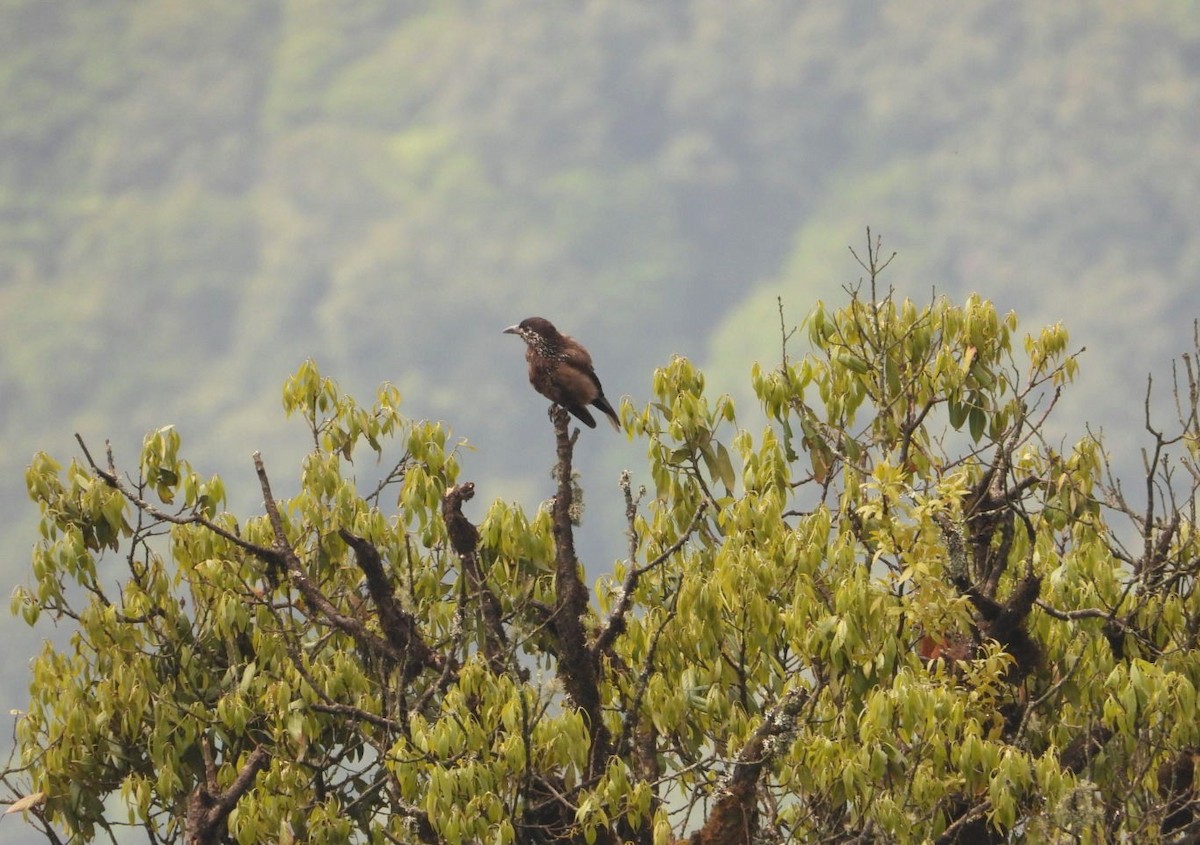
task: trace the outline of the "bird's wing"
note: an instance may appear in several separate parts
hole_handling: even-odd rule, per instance
[[[562,358],[567,361],[580,368],[591,371],[593,366],[591,356],[582,345],[569,336],[563,336],[562,353]]]
[[[602,393],[602,386],[594,370],[591,357],[587,350],[568,336],[561,353],[561,360],[570,368],[586,377],[595,387],[597,394]]]

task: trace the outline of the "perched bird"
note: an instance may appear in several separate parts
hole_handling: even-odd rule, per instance
[[[542,395],[566,409],[590,428],[596,428],[596,421],[586,406],[591,405],[602,411],[609,419],[615,429],[620,429],[618,416],[604,395],[600,382],[594,371],[590,355],[583,346],[569,336],[562,334],[545,318],[531,317],[503,331],[520,336],[527,345],[526,355],[530,383]]]

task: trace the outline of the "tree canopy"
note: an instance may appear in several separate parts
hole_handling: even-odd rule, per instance
[[[555,476],[551,499],[532,514],[496,496],[476,524],[462,509],[479,491],[461,477],[464,455],[444,425],[405,418],[397,390],[384,384],[371,406],[356,403],[308,361],[284,384],[283,405],[312,438],[295,497],[277,500],[263,459],[253,456],[264,509],[243,516],[224,511],[225,483],[194,470],[173,427],[151,431],[133,470],[91,443],[67,466],[39,453],[26,476],[42,516],[31,585],[14,593],[13,608],[31,624],[48,615],[74,630],[67,648],[46,647],[33,663],[30,706],[16,718],[17,751],[3,775],[9,803],[50,841],[89,841],[129,825],[150,842],[587,842],[1005,842],[1193,841],[1200,832],[1194,766],[1200,748],[1196,504],[1200,484],[1199,343],[1173,374],[1178,420],[1169,431],[1146,418],[1145,477],[1126,487],[1110,475],[1104,445],[1088,432],[1067,448],[1045,441],[1044,424],[1078,367],[1061,324],[1021,336],[1016,318],[977,296],[918,304],[877,289],[878,242],[868,250],[869,290],[852,289],[843,308],[817,304],[799,328],[788,329],[780,303],[781,361],[750,376],[769,423],[757,434],[740,427],[730,398],[706,396],[704,374],[680,357],[655,372],[652,401],[620,408],[625,432],[647,446],[647,466],[621,476],[628,535],[610,538],[616,562],[590,586],[573,541],[583,502],[573,451],[591,446],[557,409],[543,441]]]
[[[1140,405],[1109,385],[1136,384],[1183,345],[1200,304],[1200,157],[1200,15],[1180,0],[1024,0],[743,4],[697,0],[574,2],[371,0],[90,0],[86,3],[10,0],[0,6],[0,439],[0,568],[10,586],[24,578],[32,513],[21,476],[35,449],[68,455],[78,431],[94,446],[108,436],[133,470],[144,431],[174,421],[193,465],[230,479],[245,471],[241,456],[259,447],[289,482],[304,447],[300,426],[277,426],[277,387],[309,356],[359,399],[387,378],[404,390],[406,416],[452,420],[457,434],[489,444],[471,462],[473,481],[529,504],[536,484],[512,384],[490,366],[493,332],[534,312],[584,326],[611,391],[646,399],[649,373],[675,353],[685,354],[744,411],[755,401],[744,376],[750,361],[775,355],[773,333],[760,330],[781,290],[792,303],[837,299],[847,244],[868,218],[886,229],[905,259],[888,280],[917,300],[934,284],[958,302],[976,288],[1036,326],[1070,313],[1072,338],[1089,347],[1090,366],[1055,414],[1056,437],[1088,420],[1111,431],[1139,425]],[[2,709],[17,709],[36,637],[12,618],[0,621]],[[595,496],[579,546],[593,562],[608,553],[591,539],[621,523],[619,496]],[[580,456],[579,465],[631,466],[617,439]],[[227,507],[243,513],[254,485],[235,484]]]

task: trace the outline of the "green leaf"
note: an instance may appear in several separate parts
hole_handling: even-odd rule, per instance
[[[947,409],[949,421],[952,427],[956,430],[960,430],[967,418],[968,414],[971,410],[970,406],[953,398],[947,399]]]
[[[976,407],[971,407],[969,414],[969,430],[973,441],[978,442],[982,437],[985,431],[987,419],[986,415],[982,408]]]
[[[718,442],[716,452],[715,473],[725,488],[728,493],[732,494],[736,481],[735,475],[729,451],[723,443]]]

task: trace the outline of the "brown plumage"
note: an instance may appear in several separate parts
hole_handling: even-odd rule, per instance
[[[567,410],[590,428],[596,428],[596,421],[586,406],[596,407],[606,415],[615,429],[620,429],[618,416],[604,395],[600,382],[594,371],[590,355],[583,346],[569,336],[560,333],[547,319],[532,317],[504,330],[522,338],[527,345],[526,355],[530,383],[539,393]]]

